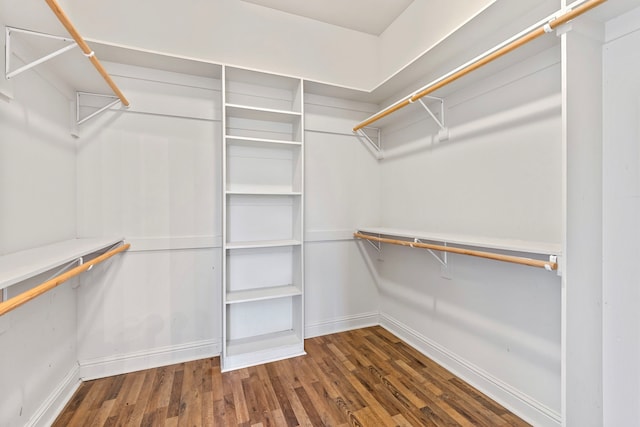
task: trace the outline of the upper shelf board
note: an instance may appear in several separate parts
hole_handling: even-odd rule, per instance
[[[414,238],[426,241],[445,243],[456,245],[507,251],[525,253],[547,255],[561,255],[561,244],[510,239],[504,239],[476,236],[461,235],[440,233],[380,227],[364,227],[357,229],[361,232],[369,234],[415,239]]]
[[[68,240],[48,245],[0,256],[0,290],[55,268],[63,266],[68,263],[95,252],[106,249],[122,241],[122,238],[84,238]]]

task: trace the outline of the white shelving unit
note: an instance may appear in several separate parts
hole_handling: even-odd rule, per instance
[[[304,183],[303,146],[303,85],[302,80],[225,66],[223,73],[224,134],[223,171],[224,202],[223,217],[223,337],[222,370],[227,371],[304,354],[303,216],[304,203],[303,194]]]

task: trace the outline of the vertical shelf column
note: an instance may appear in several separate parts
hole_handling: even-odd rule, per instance
[[[224,190],[223,213],[223,337],[222,370],[226,371],[304,354],[304,302],[303,235],[304,201],[303,86],[302,80],[225,66],[223,73],[223,122],[224,136],[223,159],[223,186]]]

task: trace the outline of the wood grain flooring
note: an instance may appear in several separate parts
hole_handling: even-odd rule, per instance
[[[481,426],[492,427],[529,425],[409,346],[381,327],[372,327],[305,340],[305,347],[308,355],[221,374],[219,357],[206,359],[84,382],[55,422],[54,426],[236,426],[256,427],[279,426]]]

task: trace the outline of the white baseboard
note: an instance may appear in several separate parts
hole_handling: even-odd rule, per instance
[[[80,378],[84,381],[148,369],[210,357],[219,356],[222,347],[218,340],[207,340],[172,346],[168,346],[102,358],[79,361],[80,369]]]
[[[310,338],[360,328],[374,326],[380,324],[378,312],[371,312],[337,318],[310,324],[306,324],[305,329],[305,338]]]
[[[62,411],[80,385],[81,383],[79,374],[80,372],[79,366],[75,365],[51,394],[42,403],[28,421],[25,426],[31,427],[44,426],[50,426]]]
[[[536,426],[561,427],[561,415],[555,411],[495,377],[478,367],[455,354],[397,320],[385,314],[380,314],[380,325],[463,380],[476,388],[526,421]]]

